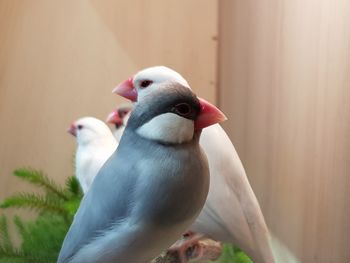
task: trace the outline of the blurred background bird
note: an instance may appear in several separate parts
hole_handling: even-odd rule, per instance
[[[105,123],[98,119],[91,117],[84,117],[73,122],[67,131],[74,136],[75,136],[77,145],[75,160],[75,174],[78,179],[84,193],[88,191],[95,177],[102,166],[117,148],[118,144],[111,131]]]
[[[117,108],[108,115],[106,121],[109,123],[114,125],[113,136],[114,134],[115,139],[119,142],[122,135],[126,126],[126,124],[130,116],[131,111],[132,109],[132,105],[130,104],[126,104],[128,105],[122,105]]]

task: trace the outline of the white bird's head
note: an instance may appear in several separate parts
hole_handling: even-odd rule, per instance
[[[170,93],[175,89],[175,94],[178,86],[178,91],[185,92],[183,89],[187,90],[191,95],[192,93],[189,84],[179,73],[165,66],[157,66],[144,69],[140,71],[133,76],[119,84],[112,92],[116,93],[134,102],[138,101],[140,103],[146,101],[150,103],[155,103],[150,98],[157,96],[160,92],[164,95],[156,103],[160,105],[168,99],[166,97],[170,95],[166,91],[168,88]],[[163,126],[162,132],[158,132],[159,138],[162,137],[162,141],[171,141],[170,137],[177,138],[173,141],[182,141],[192,137],[193,129],[191,130],[192,123],[189,121],[174,115],[174,113],[183,118],[186,111],[194,112],[190,105],[191,103],[181,103],[173,107],[170,111],[171,115],[166,115],[166,117],[172,116],[170,118],[166,118],[163,116],[158,117],[148,125],[140,130],[149,137],[154,137],[157,133],[153,128]],[[216,123],[226,120],[225,115],[213,105],[204,100],[205,99],[198,98],[199,104],[198,102],[199,107],[194,124],[195,130],[199,130]],[[185,127],[188,126],[188,133],[176,133],[175,127]]]
[[[109,128],[105,123],[98,119],[91,117],[83,117],[73,122],[67,130],[69,133],[76,137],[78,145],[82,145],[86,144],[102,139],[109,138],[113,138],[113,136]]]
[[[164,84],[169,83],[175,83],[180,84],[185,87],[190,88],[188,82],[177,72],[167,67],[163,66],[154,66],[142,70],[137,73],[133,76],[119,84],[112,92],[122,96],[134,102],[154,91]]]

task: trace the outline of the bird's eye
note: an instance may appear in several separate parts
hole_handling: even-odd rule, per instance
[[[83,125],[77,125],[77,129],[80,130],[83,128]]]
[[[185,116],[184,117],[188,116],[192,113],[192,109],[190,105],[186,103],[180,103],[175,106],[175,112],[181,116]]]
[[[142,82],[141,80],[140,87],[145,88],[152,84],[154,82],[150,80],[143,80]]]
[[[127,111],[125,110],[119,110],[118,113],[119,117],[123,118],[127,113]]]

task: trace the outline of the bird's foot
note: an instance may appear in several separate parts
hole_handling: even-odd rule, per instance
[[[184,234],[182,239],[179,240],[169,248],[168,252],[172,253],[176,252],[178,256],[181,263],[187,263],[191,258],[191,260],[199,258],[203,255],[203,249],[202,247],[198,245],[198,241],[204,237],[204,235],[202,234],[196,233],[189,231]]]

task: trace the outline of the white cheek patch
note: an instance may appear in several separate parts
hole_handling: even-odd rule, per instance
[[[142,101],[144,98],[145,97],[154,92],[158,90],[158,87],[154,85],[151,86],[137,91],[138,95],[137,101]]]
[[[148,139],[155,140],[167,143],[181,143],[189,141],[193,138],[194,132],[194,121],[190,120],[173,113],[165,113],[160,115],[153,118],[149,121],[137,129],[137,133],[141,136]]]

